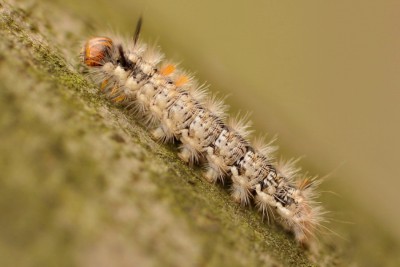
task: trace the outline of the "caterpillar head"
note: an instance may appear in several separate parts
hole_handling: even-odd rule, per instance
[[[86,42],[84,46],[83,57],[84,64],[90,67],[94,67],[103,66],[109,59],[112,53],[114,45],[111,39],[107,37],[93,37]]]

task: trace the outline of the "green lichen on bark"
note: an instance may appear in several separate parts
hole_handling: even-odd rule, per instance
[[[232,202],[225,187],[208,184],[200,176],[200,172],[185,165],[176,157],[176,148],[172,145],[166,146],[155,143],[136,119],[120,108],[113,106],[97,92],[96,88],[79,73],[78,54],[80,33],[84,36],[87,26],[78,19],[55,8],[48,14],[45,7],[34,1],[32,5],[21,8],[0,1],[0,78],[1,82],[0,99],[0,212],[0,265],[5,266],[195,266],[305,266],[338,264],[337,253],[327,251],[318,256],[312,255],[297,245],[291,236],[273,223],[267,224],[256,210],[241,207]],[[54,19],[75,25],[74,33],[64,31]]]

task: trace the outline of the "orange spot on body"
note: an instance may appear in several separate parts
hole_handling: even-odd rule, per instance
[[[175,82],[175,85],[178,87],[182,86],[188,82],[189,80],[188,76],[182,75],[183,76],[179,76]]]
[[[126,95],[122,94],[121,95],[114,99],[113,100],[114,102],[119,103],[125,100],[126,99]]]
[[[174,65],[170,64],[167,65],[161,69],[160,74],[164,76],[167,76],[171,74],[175,71],[176,67]]]
[[[104,79],[106,80],[103,80],[101,84],[100,89],[101,90],[103,91],[106,87],[108,84],[108,79]]]

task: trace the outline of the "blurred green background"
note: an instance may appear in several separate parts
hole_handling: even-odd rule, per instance
[[[327,177],[322,187],[324,205],[331,211],[332,228],[348,242],[353,238],[344,229],[354,229],[370,220],[359,210],[364,210],[388,233],[400,241],[400,209],[396,206],[400,199],[397,192],[400,185],[399,157],[400,145],[400,106],[400,75],[400,54],[399,1],[187,1],[181,0],[167,1],[101,0],[79,1],[75,0],[63,1],[57,0],[58,4],[68,9],[93,25],[93,35],[113,31],[128,36],[133,33],[137,18],[142,14],[144,18],[142,37],[147,41],[159,43],[167,57],[181,62],[182,67],[195,73],[199,80],[209,83],[213,92],[220,92],[220,96],[229,95],[226,102],[232,106],[231,113],[239,111],[250,112],[257,134],[268,133],[279,137],[280,154],[285,158],[305,156],[300,164],[311,173]]]

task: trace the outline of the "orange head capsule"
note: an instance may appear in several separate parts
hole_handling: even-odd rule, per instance
[[[84,47],[83,58],[84,62],[86,65],[91,67],[96,66],[102,66],[105,62],[106,58],[110,56],[113,48],[113,43],[111,39],[107,37],[95,37],[90,39],[86,42],[86,43]]]

